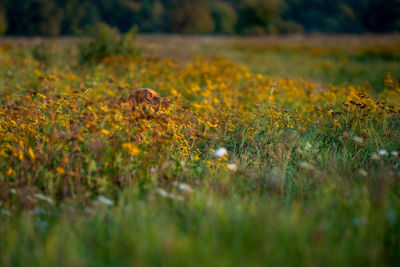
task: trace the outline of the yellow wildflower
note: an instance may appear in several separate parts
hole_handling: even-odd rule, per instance
[[[61,175],[65,174],[65,170],[64,169],[60,167],[56,167],[57,174],[58,173]]]
[[[28,153],[31,159],[34,160],[35,159],[35,155],[31,147],[30,149],[29,147],[28,152]]]
[[[6,174],[10,176],[15,174],[15,171],[10,167],[7,172],[8,173]]]
[[[105,134],[106,135],[110,135],[111,133],[111,132],[105,129],[101,129],[101,133]]]
[[[19,157],[20,161],[23,161],[24,160],[24,156],[22,151],[20,149],[18,152],[18,159]]]
[[[124,143],[122,146],[123,148],[127,150],[128,153],[132,156],[133,156],[137,155],[140,151],[136,146],[130,143]]]

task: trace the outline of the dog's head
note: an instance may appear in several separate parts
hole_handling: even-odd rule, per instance
[[[129,96],[128,101],[130,105],[132,111],[134,111],[140,104],[144,103],[148,105],[153,107],[156,112],[161,108],[168,108],[170,105],[170,99],[164,97],[160,97],[158,93],[152,89],[148,88],[139,88],[141,89],[137,89],[134,93]]]

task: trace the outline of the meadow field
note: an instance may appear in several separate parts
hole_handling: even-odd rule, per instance
[[[129,33],[121,37],[104,28],[94,39],[1,39],[0,47],[0,266],[400,266],[400,35],[261,37],[257,38],[143,35],[136,39]],[[171,107],[157,112],[146,104],[132,112],[126,99],[136,88],[152,88],[172,101]]]

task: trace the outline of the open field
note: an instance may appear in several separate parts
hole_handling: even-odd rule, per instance
[[[0,266],[263,266],[267,265],[326,266],[398,266],[400,262],[400,100],[400,36],[330,36],[250,38],[155,36],[139,36],[135,51],[119,49],[117,54],[95,54],[114,45],[112,37],[104,40],[104,47],[87,47],[76,39],[40,40],[33,44],[27,39],[2,39],[0,45]],[[129,94],[139,87],[150,87],[172,100],[171,108],[157,112],[145,106],[132,112],[126,100]]]
[[[338,85],[344,85],[355,84],[364,85],[371,89],[383,89],[382,78],[389,72],[399,80],[400,67],[398,63],[400,59],[400,35],[356,35],[352,36],[340,35],[336,36],[322,35],[276,37],[240,38],[229,37],[187,38],[180,36],[150,36],[139,38],[139,43],[143,43],[149,54],[163,57],[168,56],[180,61],[189,59],[196,55],[208,56],[213,55],[222,55],[227,58],[250,68],[252,72],[261,73],[273,78],[289,78],[304,79],[318,83],[332,83]]]
[[[260,73],[275,78],[293,78],[310,80],[317,83],[329,83],[344,85],[355,84],[364,85],[373,90],[383,90],[383,77],[390,72],[398,81],[400,70],[398,62],[400,58],[400,35],[306,35],[259,37],[213,37],[195,36],[187,37],[179,35],[141,35],[137,40],[146,57],[169,58],[182,63],[186,63],[195,56],[207,57],[221,55],[239,64],[247,66],[254,73]],[[7,45],[21,44],[25,47],[30,47],[43,43],[47,39],[37,38],[0,38],[0,44]],[[62,47],[75,44],[79,39],[75,38],[56,38],[53,42]]]

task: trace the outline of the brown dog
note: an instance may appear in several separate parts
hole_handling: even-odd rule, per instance
[[[148,88],[141,88],[139,89],[138,89],[132,94],[128,97],[128,101],[130,105],[132,111],[136,111],[135,110],[140,104],[144,103],[152,107],[156,113],[161,108],[168,108],[170,104],[170,99],[164,97],[160,97],[158,93],[152,89]]]

